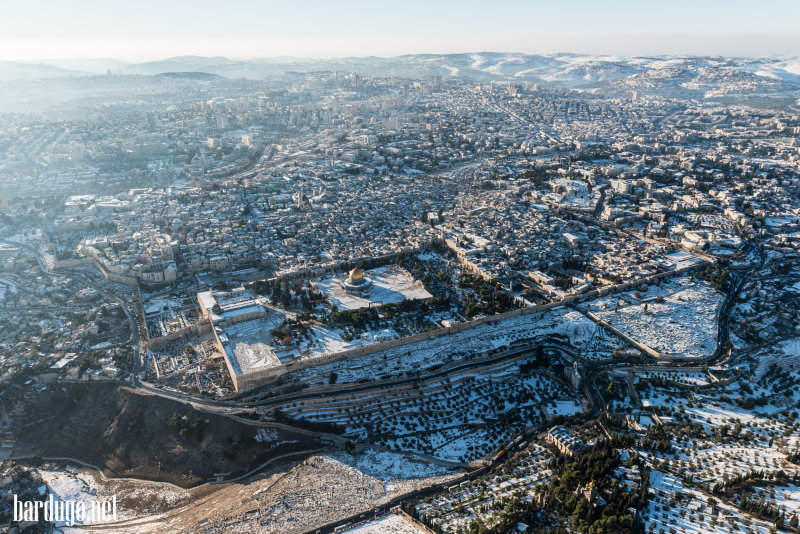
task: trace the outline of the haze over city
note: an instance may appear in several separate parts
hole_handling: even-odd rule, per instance
[[[0,60],[33,60],[79,58],[111,58],[129,61],[146,61],[181,55],[225,56],[239,58],[288,56],[318,58],[491,51],[539,54],[562,52],[618,55],[622,56],[687,54],[694,55],[763,56],[800,53],[800,5],[790,0],[767,0],[756,4],[743,0],[722,0],[658,2],[569,0],[564,2],[522,1],[435,1],[377,2],[359,1],[253,2],[238,0],[225,3],[181,0],[165,2],[150,0],[129,3],[94,0],[67,2],[48,0],[40,2],[15,2],[4,6],[0,29]]]

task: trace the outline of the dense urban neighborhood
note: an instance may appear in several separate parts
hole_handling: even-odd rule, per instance
[[[112,525],[56,523],[57,531],[340,533],[740,533],[800,533],[800,60],[707,57],[630,58],[480,53],[338,60],[252,61],[189,57],[67,74],[45,64],[0,71],[0,338],[0,525],[13,533],[49,531],[44,519],[15,521],[12,498],[86,502],[113,496],[121,512]]]

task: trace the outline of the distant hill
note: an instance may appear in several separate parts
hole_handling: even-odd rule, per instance
[[[0,63],[0,81],[78,76],[109,71],[115,74],[180,76],[188,79],[186,73],[220,76],[227,78],[260,79],[273,75],[292,72],[301,73],[320,71],[354,72],[366,76],[415,78],[456,77],[481,81],[532,82],[564,87],[618,91],[640,90],[645,93],[663,91],[677,95],[699,97],[741,91],[776,94],[796,91],[800,86],[800,57],[770,58],[737,58],[674,56],[628,58],[574,54],[558,54],[536,55],[513,53],[481,52],[457,54],[419,54],[385,58],[372,56],[325,59],[306,59],[290,57],[260,58],[242,60],[223,57],[183,56],[142,63],[128,64],[109,59],[101,60],[80,59],[38,63],[10,62]],[[703,85],[707,91],[687,89]]]
[[[204,72],[167,72],[156,75],[159,77],[174,79],[199,80],[210,80],[220,78],[218,75]]]
[[[165,72],[206,72],[225,77],[257,79],[274,74],[292,71],[297,72],[330,71],[354,72],[367,76],[428,77],[434,76],[467,78],[481,80],[539,81],[559,85],[574,87],[609,83],[650,71],[671,68],[697,69],[702,67],[747,73],[800,85],[800,58],[764,59],[693,57],[642,57],[628,58],[574,54],[533,55],[514,53],[481,52],[460,54],[416,54],[388,58],[374,57],[355,57],[324,59],[306,59],[289,57],[236,60],[220,57],[181,56],[158,61],[129,65],[118,72],[133,74],[159,74]]]
[[[0,81],[30,80],[35,79],[57,78],[73,76],[84,76],[91,73],[57,67],[49,64],[41,63],[34,64],[30,63],[7,61],[0,61]]]
[[[71,59],[43,60],[42,63],[65,69],[90,73],[97,74],[104,74],[110,71],[115,72],[119,71],[130,63],[109,58],[102,58],[98,59],[90,58],[75,58]]]
[[[264,73],[259,72],[253,63],[246,61],[237,61],[222,57],[181,56],[150,62],[128,65],[118,71],[123,74],[132,74],[153,75],[171,72],[203,72],[229,78],[263,78]]]

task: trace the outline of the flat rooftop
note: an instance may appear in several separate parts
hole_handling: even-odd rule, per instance
[[[274,350],[269,344],[271,337],[269,330],[272,326],[265,320],[253,320],[232,325],[225,328],[219,336],[225,350],[226,356],[237,375],[242,375],[251,372],[281,366],[281,362],[276,355]]]

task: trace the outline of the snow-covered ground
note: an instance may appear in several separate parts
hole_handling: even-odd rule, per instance
[[[432,295],[425,290],[421,282],[417,281],[404,269],[396,265],[391,265],[365,271],[364,276],[372,281],[373,285],[368,294],[363,298],[348,293],[341,287],[341,281],[348,275],[327,276],[316,283],[317,288],[325,293],[331,303],[341,310],[362,308],[377,304],[384,304],[401,302],[405,300],[430,298]]]
[[[326,384],[331,371],[337,373],[340,382],[354,382],[363,378],[372,378],[386,374],[396,375],[421,370],[485,352],[523,340],[534,340],[553,335],[566,337],[571,345],[585,358],[609,358],[612,352],[623,348],[624,344],[617,338],[579,312],[559,306],[542,313],[519,316],[487,323],[459,332],[409,344],[373,354],[309,368],[292,374],[292,378],[313,385]]]
[[[35,247],[40,247],[43,243],[42,229],[37,229],[29,233],[22,233],[9,236],[4,238],[5,241]]]
[[[739,384],[734,383],[704,394],[683,392],[674,387],[650,387],[641,393],[644,406],[653,406],[664,423],[675,423],[667,430],[672,435],[670,452],[640,452],[651,464],[665,466],[673,472],[689,476],[695,484],[706,484],[711,488],[735,476],[762,473],[769,474],[792,469],[786,463],[786,456],[798,447],[800,437],[789,419],[775,416],[770,406],[747,409],[739,406],[745,402],[740,397],[738,403],[730,401],[728,395],[742,395]]]
[[[797,369],[800,365],[800,337],[795,337],[770,346],[765,350],[760,352],[757,356],[760,361],[754,375],[758,380],[768,371],[770,366],[775,365],[783,369]]]
[[[643,378],[658,378],[682,384],[691,385],[704,385],[709,384],[711,380],[710,376],[702,372],[694,371],[677,371],[648,370],[637,372],[636,375]]]
[[[369,475],[386,480],[399,480],[440,476],[454,473],[451,468],[424,461],[412,455],[369,449],[357,454],[343,453],[328,454],[328,456],[336,460],[353,467]]]
[[[144,311],[146,315],[173,310],[179,309],[188,305],[191,304],[190,300],[191,299],[165,296],[167,297],[157,297],[150,299],[145,298]]]
[[[510,437],[515,429],[543,422],[555,415],[571,416],[585,409],[575,392],[541,369],[528,376],[521,376],[518,369],[523,362],[511,361],[488,368],[465,371],[421,384],[393,387],[354,398],[344,389],[342,393],[315,400],[305,400],[280,407],[291,418],[339,425],[352,440],[371,441],[387,448],[428,454],[447,461],[462,462],[482,457],[500,448]]]
[[[101,474],[90,469],[79,467],[46,465],[38,471],[56,501],[73,501],[86,503],[87,510],[91,508],[91,502],[110,501],[115,495],[117,499],[117,519],[122,521],[153,513],[161,513],[188,502],[189,492],[168,484],[127,479],[104,479]],[[68,529],[64,531],[77,531],[74,529]],[[88,519],[84,524],[91,524]]]
[[[91,503],[96,500],[106,500],[98,496],[100,486],[95,479],[94,475],[88,473],[70,472],[69,468],[62,470],[40,470],[39,472],[43,480],[47,485],[50,493],[53,494],[56,501],[65,501],[82,502],[86,504],[87,509],[91,509]],[[61,522],[56,526],[64,526]]]
[[[569,417],[581,413],[585,408],[583,404],[574,400],[561,400],[552,402],[556,406],[548,405],[544,405],[543,409],[552,416],[560,416],[558,415]]]
[[[600,318],[634,339],[666,356],[703,357],[711,355],[716,347],[718,310],[724,299],[723,295],[704,282],[685,277],[669,281],[657,286],[651,286],[645,291],[633,291],[601,298],[591,302],[590,309]]]
[[[393,514],[389,514],[383,517],[344,531],[343,532],[349,534],[425,534],[426,531],[420,528],[404,517]]]
[[[760,59],[752,60],[741,66],[736,68],[751,72],[759,76],[774,78],[796,84],[800,84],[800,58],[796,57],[777,57],[779,58]]]
[[[271,337],[270,330],[277,327],[282,316],[269,310],[266,318],[234,324],[225,328],[224,333],[229,341],[226,345],[226,352],[233,354],[243,370],[248,370],[263,367],[272,367],[280,364],[279,359],[274,348],[271,344]]]
[[[759,413],[767,414],[782,408],[794,408],[800,405],[800,387],[796,387],[800,382],[800,368],[789,369],[783,368],[778,364],[769,372],[754,375],[754,379],[751,383],[754,397],[768,399],[768,403],[764,406],[759,406],[753,410]]]
[[[329,353],[334,353],[383,341],[394,339],[400,336],[393,328],[386,328],[378,330],[369,330],[353,340],[345,341],[343,338],[345,331],[340,328],[330,328],[320,324],[315,324],[310,327],[312,338],[312,342],[304,345],[303,356],[313,357],[323,355]],[[298,353],[294,352],[296,358]]]
[[[450,486],[447,491],[435,497],[429,502],[422,502],[416,505],[417,512],[443,528],[444,532],[458,532],[462,529],[466,530],[471,521],[480,519],[490,526],[493,522],[493,518],[499,517],[491,505],[497,500],[521,493],[524,501],[533,495],[535,486],[545,483],[553,475],[548,465],[552,457],[550,452],[538,444],[534,443],[527,447],[526,454],[511,471]]]
[[[249,491],[243,494],[255,498],[260,512],[258,526],[251,531],[280,534],[288,532],[299,532],[314,531],[314,527],[360,513],[365,513],[388,502],[399,495],[438,483],[445,483],[460,475],[456,473],[432,478],[415,478],[388,480],[382,476],[373,476],[329,455],[316,455],[308,458],[271,483],[254,493]]]
[[[579,312],[565,307],[556,307],[544,312],[502,319],[460,332],[392,349],[380,354],[321,366],[325,381],[332,370],[342,377],[341,381],[355,381],[361,378],[373,378],[378,370],[398,374],[419,369],[419,364],[434,365],[504,346],[517,341],[554,336],[564,337],[585,358],[609,358],[613,352],[623,348],[623,342]],[[342,328],[336,328],[317,322],[310,324],[304,336],[298,337],[287,346],[273,344],[270,332],[292,313],[279,311],[262,301],[268,309],[266,319],[250,321],[227,327],[225,331],[231,342],[253,351],[259,351],[266,355],[272,351],[282,363],[315,358],[402,337],[394,327],[363,331],[355,337]],[[394,285],[394,297],[403,297],[390,301],[397,302],[407,298],[424,298],[430,295],[403,270],[395,266],[388,266],[366,272],[376,274],[376,284],[389,280],[405,280],[404,284]],[[341,290],[338,280],[329,277],[325,279],[330,286],[326,289],[334,293]],[[342,300],[337,306],[362,308],[362,304]],[[301,373],[306,383],[308,375],[314,375],[318,372],[311,369]],[[377,366],[372,363],[377,356],[382,360]],[[347,299],[365,300],[346,294]],[[362,374],[364,369],[368,369],[368,374]]]
[[[794,514],[800,516],[800,487],[791,484],[784,486],[777,486],[761,487],[755,488],[755,493],[760,497],[763,495],[765,501],[774,505],[790,519]]]
[[[769,532],[770,525],[743,515],[739,510],[724,504],[719,505],[714,509],[708,505],[708,497],[700,492],[687,486],[672,474],[654,470],[650,474],[650,486],[654,493],[642,515],[646,525],[645,532],[676,532],[688,534],[699,534],[716,533],[733,534],[748,524],[750,531],[761,534]]]
[[[676,457],[693,464],[693,470],[698,481],[704,481],[713,484],[724,476],[729,477],[756,470],[774,471],[782,468],[785,455],[770,443],[777,437],[784,439],[788,445],[797,439],[783,435],[785,428],[783,424],[773,420],[753,414],[748,411],[726,403],[714,402],[707,398],[704,402],[685,408],[685,412],[696,422],[702,425],[705,432],[710,436],[724,427],[730,429],[730,436],[734,433],[736,427],[740,426],[739,436],[751,434],[753,439],[746,442],[732,439],[727,443],[720,443],[714,440],[694,440],[692,451],[688,446],[679,445]]]

